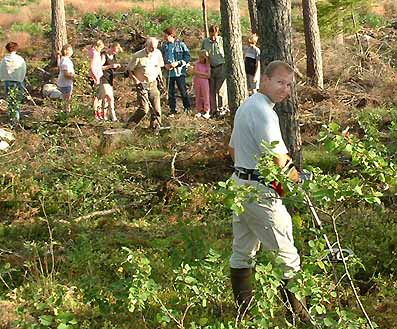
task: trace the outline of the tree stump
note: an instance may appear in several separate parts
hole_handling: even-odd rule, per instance
[[[126,145],[131,141],[132,134],[132,130],[120,128],[115,129],[109,129],[104,131],[101,137],[100,143],[98,149],[100,154],[110,154],[114,150]]]

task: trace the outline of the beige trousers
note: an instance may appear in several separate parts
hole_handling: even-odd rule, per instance
[[[258,201],[248,202],[244,204],[244,213],[238,216],[233,214],[233,251],[230,260],[230,268],[251,268],[255,266],[255,256],[261,244],[265,250],[273,250],[277,251],[277,255],[282,261],[285,279],[292,277],[293,273],[300,269],[300,258],[297,250],[294,244],[291,217],[278,195],[274,190],[256,181],[242,180],[234,174],[232,177],[238,185],[253,185],[261,192]]]

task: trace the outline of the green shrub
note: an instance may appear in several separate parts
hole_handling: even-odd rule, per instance
[[[114,21],[102,15],[101,15],[94,13],[88,13],[83,17],[82,24],[84,28],[92,29],[96,29],[100,30],[104,32],[111,32],[115,30],[115,26]]]
[[[367,27],[374,28],[379,28],[384,26],[387,25],[387,21],[388,22],[386,18],[380,15],[373,13],[364,13],[359,16],[359,20],[362,25]]]
[[[39,23],[13,23],[10,29],[13,32],[26,32],[33,36],[38,36],[42,35],[45,31],[45,28]]]

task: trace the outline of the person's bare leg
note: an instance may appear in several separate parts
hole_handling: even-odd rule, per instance
[[[63,97],[65,109],[65,112],[71,112],[71,94],[64,94]]]

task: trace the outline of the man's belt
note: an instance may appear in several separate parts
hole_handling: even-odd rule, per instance
[[[239,178],[245,180],[250,180],[257,181],[263,183],[263,181],[258,173],[257,173],[253,170],[249,170],[245,171],[235,170],[235,175]]]
[[[236,168],[235,171],[235,175],[242,180],[257,181],[273,189],[278,194],[282,197],[285,195],[282,185],[282,184],[275,181],[271,182],[270,184],[265,182],[258,172],[254,169],[250,169],[240,168],[241,169]]]

